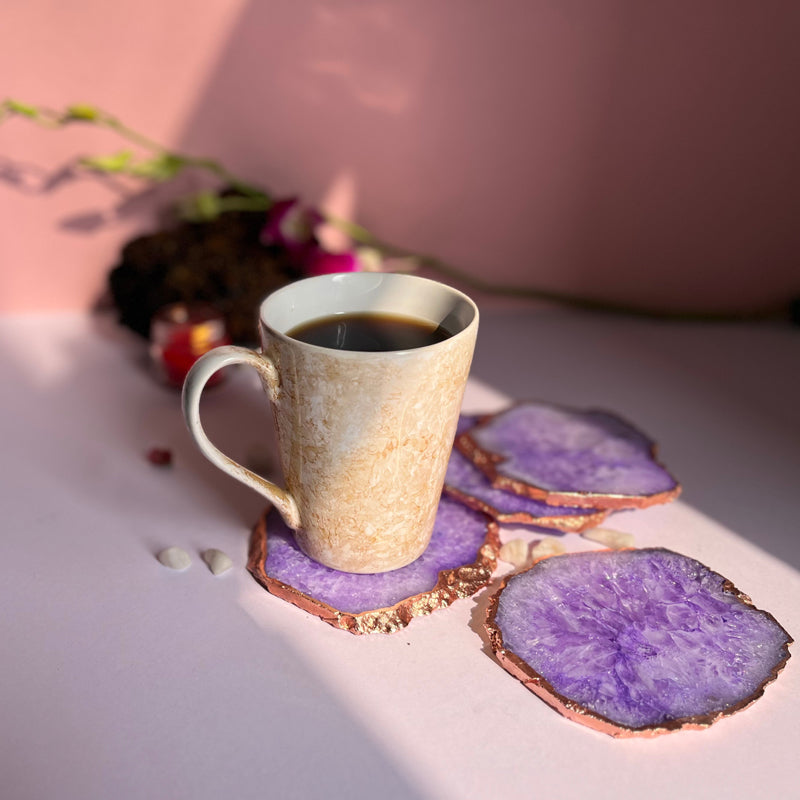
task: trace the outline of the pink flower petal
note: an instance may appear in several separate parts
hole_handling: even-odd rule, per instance
[[[322,215],[314,209],[303,205],[297,198],[288,198],[274,203],[267,213],[266,221],[261,233],[260,239],[263,244],[282,246],[288,249],[303,248],[312,243],[316,243],[315,230],[323,220]]]
[[[304,273],[310,276],[315,276],[343,272],[352,272],[359,271],[359,261],[352,252],[332,253],[319,249],[313,252],[302,267]]]

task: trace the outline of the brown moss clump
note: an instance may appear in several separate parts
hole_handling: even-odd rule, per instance
[[[264,222],[264,212],[228,212],[211,221],[202,223],[182,222],[172,228],[131,240],[122,250],[120,263],[109,273],[109,287],[122,324],[145,337],[149,336],[151,319],[158,309],[170,303],[199,301],[212,304],[224,315],[230,336],[237,343],[251,343],[257,339],[258,308],[262,299],[272,291],[299,277],[282,249],[261,245],[259,235]]]

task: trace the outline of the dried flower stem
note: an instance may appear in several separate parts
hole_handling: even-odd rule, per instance
[[[87,157],[80,160],[82,165],[95,171],[120,174],[156,182],[164,182],[172,179],[185,169],[197,169],[210,173],[237,193],[220,197],[216,192],[200,192],[179,203],[183,217],[193,221],[207,221],[229,211],[267,211],[274,202],[268,193],[233,174],[213,158],[189,156],[169,149],[126,125],[114,116],[95,106],[76,104],[59,111],[7,99],[0,104],[0,123],[11,117],[23,117],[45,128],[58,129],[76,123],[87,123],[112,130],[124,140],[151,153],[151,158],[136,160],[128,150],[107,156]],[[383,241],[358,224],[323,212],[325,219],[350,237],[354,242],[378,250],[384,256],[412,259],[418,264],[476,291],[497,296],[548,302],[581,309],[660,319],[707,321],[786,319],[789,314],[788,306],[737,312],[672,310],[614,302],[591,297],[524,286],[499,285],[468,274],[433,256],[418,253]]]

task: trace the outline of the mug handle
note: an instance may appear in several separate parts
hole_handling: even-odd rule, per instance
[[[199,407],[201,394],[207,382],[215,372],[224,367],[236,364],[244,364],[254,368],[260,375],[271,402],[276,402],[280,392],[278,372],[273,362],[261,353],[239,346],[221,346],[204,354],[194,363],[186,377],[182,393],[183,414],[190,433],[201,451],[215,466],[267,498],[281,514],[288,526],[295,530],[300,527],[299,513],[296,503],[288,492],[251,471],[224,454],[210,441],[201,424]]]

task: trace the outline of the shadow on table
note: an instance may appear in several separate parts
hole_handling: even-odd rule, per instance
[[[192,527],[222,498],[222,513],[253,522],[238,502],[236,483],[212,467],[207,475],[197,471],[182,420],[177,395],[154,385],[141,370],[141,346],[113,332],[94,330],[76,316],[49,324],[32,318],[14,326],[12,343],[0,346],[5,381],[2,473],[7,491],[5,554],[20,566],[3,586],[3,607],[14,610],[4,632],[3,752],[0,761],[4,786],[17,796],[144,797],[158,784],[163,797],[414,798],[420,796],[400,767],[401,761],[360,722],[324,683],[325,665],[318,675],[289,639],[242,614],[236,593],[249,579],[235,573],[215,579],[197,560],[187,573],[169,573],[146,552],[151,537],[182,546],[190,535],[180,525]],[[240,413],[224,425],[227,436],[248,438],[242,402],[251,387],[232,382],[216,396],[220,422],[230,418],[228,403]],[[147,462],[143,454],[150,442],[175,446],[178,461],[168,475]],[[195,500],[194,516],[180,510],[190,489]],[[258,389],[251,400],[262,414],[263,394]],[[225,531],[216,531],[209,544],[224,541]],[[243,533],[234,523],[229,541]],[[263,505],[256,496],[252,511]]]

